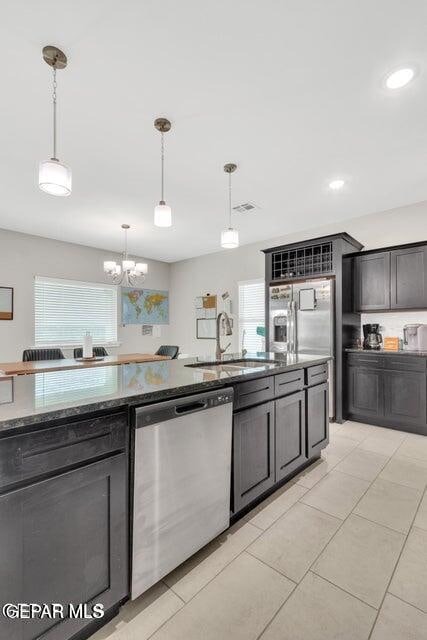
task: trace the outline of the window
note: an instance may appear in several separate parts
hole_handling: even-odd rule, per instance
[[[36,408],[41,408],[51,406],[63,402],[76,402],[96,397],[97,399],[101,395],[105,396],[116,393],[118,389],[118,379],[119,367],[111,366],[106,367],[93,367],[76,371],[71,370],[56,371],[54,375],[42,373],[35,376],[35,404]]]
[[[95,343],[106,345],[117,342],[117,290],[115,286],[102,284],[63,280],[41,277],[36,277],[34,293],[35,323],[35,346],[64,346],[81,345],[83,336],[89,331]]]
[[[244,342],[244,347],[249,352],[265,351],[264,329],[265,323],[265,287],[263,279],[239,282],[239,346],[242,347],[242,337]],[[262,336],[258,334],[256,329],[263,334]]]

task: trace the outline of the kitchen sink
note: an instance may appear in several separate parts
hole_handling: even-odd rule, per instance
[[[212,362],[203,362],[184,365],[193,368],[199,368],[214,371],[235,372],[239,369],[254,368],[262,368],[270,366],[279,366],[281,363],[275,360],[267,359],[236,359],[232,360],[228,360]]]

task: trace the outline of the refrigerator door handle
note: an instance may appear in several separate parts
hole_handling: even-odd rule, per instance
[[[296,302],[294,299],[291,304],[292,314],[292,352],[296,354],[297,346],[297,327],[296,306]]]
[[[292,351],[292,332],[291,311],[291,304],[289,303],[287,304],[286,325],[286,331],[287,351],[288,353]]]

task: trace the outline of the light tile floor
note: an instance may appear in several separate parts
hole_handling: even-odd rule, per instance
[[[343,425],[331,425],[330,444],[322,454],[322,458],[278,491],[144,595],[122,607],[119,615],[93,636],[93,640],[295,640],[427,640],[427,438],[363,424],[347,422]]]

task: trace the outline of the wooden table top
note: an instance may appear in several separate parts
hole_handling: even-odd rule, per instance
[[[0,375],[10,376],[13,375],[22,375],[70,369],[75,369],[123,364],[152,362],[156,361],[169,360],[168,356],[149,354],[134,353],[132,354],[121,354],[104,357],[102,360],[84,361],[73,359],[46,360],[42,361],[0,363]]]

